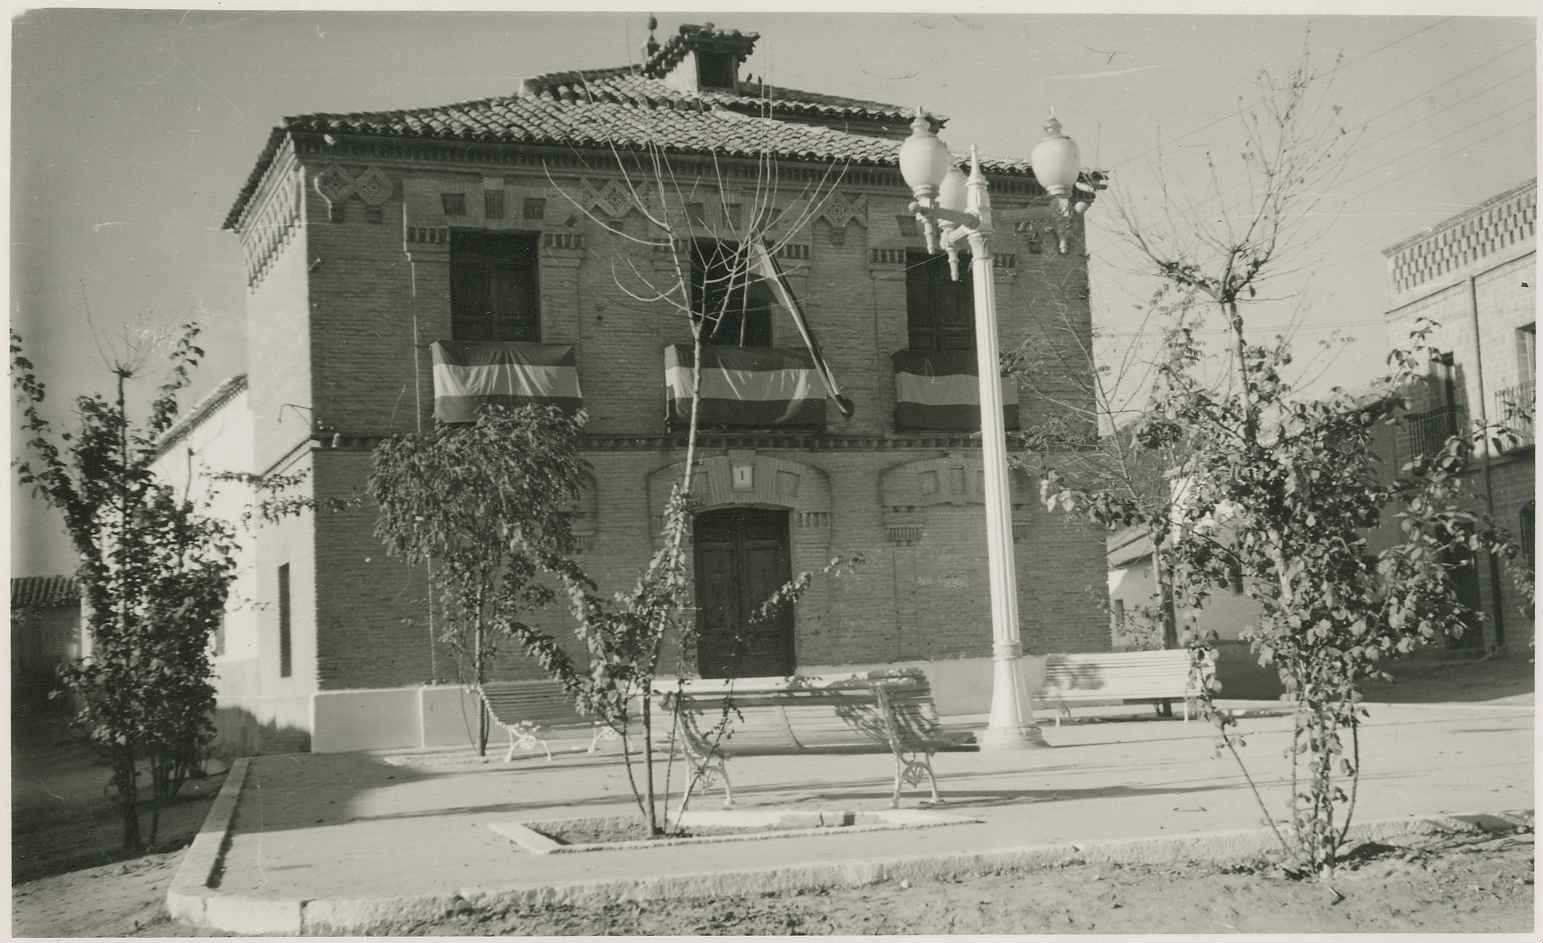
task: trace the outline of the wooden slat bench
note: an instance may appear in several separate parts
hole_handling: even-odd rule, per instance
[[[1171,649],[1112,653],[1055,654],[1047,656],[1044,680],[1037,695],[1042,701],[1057,708],[1056,723],[1060,725],[1062,715],[1070,716],[1069,703],[1121,701],[1160,702],[1178,700],[1184,701],[1184,720],[1189,720],[1189,702],[1200,695],[1200,685],[1206,680],[1193,671],[1189,649]]]
[[[898,807],[902,784],[920,785],[924,776],[930,785],[933,802],[941,801],[931,759],[935,752],[978,749],[972,734],[950,734],[941,727],[925,674],[916,669],[898,669],[840,678],[767,678],[687,682],[682,694],[671,690],[662,694],[661,709],[672,712],[679,698],[682,737],[694,769],[680,806],[685,809],[698,783],[721,778],[727,807],[734,803],[725,760],[730,756],[823,753],[891,753],[896,766],[891,806]]]
[[[600,740],[613,738],[617,735],[610,728],[579,713],[570,697],[556,681],[542,680],[538,681],[488,682],[482,685],[483,701],[493,721],[507,732],[510,741],[504,762],[512,761],[517,750],[543,748],[549,762],[552,757],[547,737],[541,736],[544,731],[563,731],[588,732],[591,736],[588,752],[594,754]]]

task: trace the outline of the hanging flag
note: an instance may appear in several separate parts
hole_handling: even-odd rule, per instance
[[[793,426],[822,427],[825,419],[825,391],[808,354],[795,349],[747,348],[703,345],[699,421],[706,426]],[[689,422],[695,373],[692,344],[669,345],[664,350],[668,419],[676,428]]]
[[[905,350],[892,354],[896,385],[896,427],[903,429],[943,429],[978,432],[981,427],[979,399],[979,377],[975,351],[926,352]],[[1005,378],[1002,387],[1004,426],[1015,430],[1018,425],[1017,383]]]
[[[843,417],[850,418],[854,411],[854,405],[850,399],[842,395],[834,377],[820,350],[812,328],[808,323],[798,301],[792,292],[777,262],[763,242],[753,242],[750,247],[750,266],[752,271],[770,283],[783,307],[787,310],[799,331],[812,358],[814,367]]]
[[[474,422],[479,406],[492,403],[512,408],[529,405],[555,405],[571,411],[577,411],[582,404],[573,346],[509,342],[434,342],[431,346],[435,400],[435,419],[444,422]]]

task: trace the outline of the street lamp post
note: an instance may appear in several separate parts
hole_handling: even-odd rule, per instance
[[[975,148],[971,148],[971,172],[967,179],[954,164],[953,157],[932,129],[930,120],[919,107],[909,136],[899,154],[900,171],[916,198],[909,208],[920,220],[929,252],[946,251],[952,276],[957,282],[959,244],[967,242],[971,256],[984,475],[989,583],[992,619],[992,698],[988,724],[980,739],[982,749],[998,750],[1044,746],[1019,669],[1022,654],[1003,413],[992,255],[988,239],[993,231],[988,187]],[[1075,144],[1061,134],[1054,117],[1046,127],[1049,136],[1036,147],[1031,162],[1042,186],[1054,197],[1064,218],[1079,171]],[[1066,252],[1065,227],[1059,227],[1061,252]]]

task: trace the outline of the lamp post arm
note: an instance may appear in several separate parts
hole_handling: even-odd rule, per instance
[[[977,214],[967,211],[954,211],[942,207],[928,206],[918,202],[912,202],[909,206],[909,212],[923,219],[931,219],[935,221],[951,223],[968,228],[976,228],[980,227],[981,219]]]

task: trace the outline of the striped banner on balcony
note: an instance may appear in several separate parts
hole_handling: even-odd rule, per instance
[[[784,349],[705,346],[702,351],[703,366],[699,423],[708,426],[824,426],[826,389],[808,352]],[[693,377],[693,346],[684,344],[665,347],[665,373],[668,418],[672,426],[683,427],[690,419]]]
[[[454,423],[473,422],[481,405],[494,404],[514,408],[530,405],[556,405],[571,411],[577,411],[582,404],[573,346],[512,342],[436,342],[431,345],[433,369],[436,420]]]
[[[896,386],[896,428],[980,431],[979,384],[975,351],[930,352],[905,350],[892,354]],[[1017,383],[1005,378],[1002,384],[1004,426],[1010,430],[1018,427]]]

